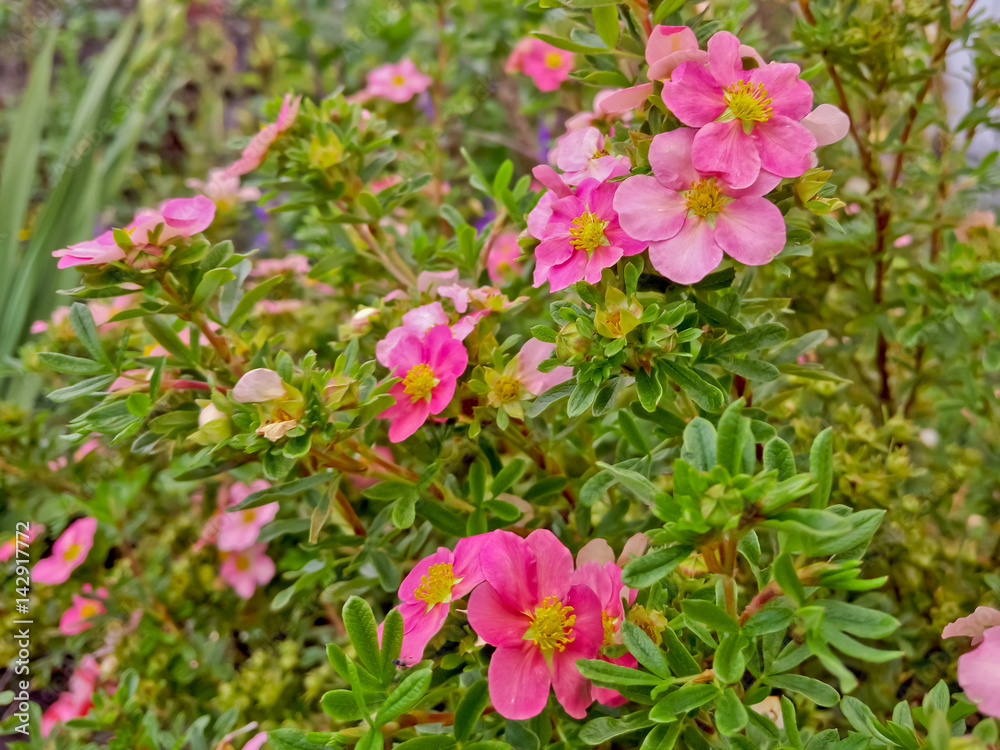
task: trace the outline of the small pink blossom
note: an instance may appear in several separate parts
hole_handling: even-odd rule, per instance
[[[278,373],[268,368],[256,368],[244,374],[235,385],[232,392],[233,399],[239,403],[257,403],[277,400],[285,397],[287,393],[284,383]]]
[[[191,198],[176,198],[165,201],[156,209],[141,209],[130,224],[125,227],[133,244],[140,246],[157,246],[178,238],[190,237],[202,232],[210,226],[215,216],[217,206],[206,196],[196,196]]]
[[[82,265],[104,265],[111,262],[122,260],[126,257],[125,253],[114,241],[113,232],[109,230],[103,233],[96,238],[71,245],[66,248],[54,251],[52,256],[58,259],[57,268],[64,268]]]
[[[648,243],[650,260],[654,268],[665,277],[679,284],[697,283],[720,264],[724,253],[747,265],[763,265],[773,259],[784,247],[786,234],[784,219],[778,207],[762,196],[776,185],[778,178],[762,171],[756,183],[742,190],[737,190],[723,179],[698,171],[692,161],[698,134],[690,128],[682,128],[655,136],[648,153],[654,176],[635,175],[624,181],[615,196],[614,201],[623,230]]]
[[[483,581],[479,560],[480,550],[490,535],[482,534],[461,539],[453,551],[442,547],[416,564],[400,585],[398,595],[401,602],[397,608],[404,620],[404,634],[400,657],[403,665],[413,665],[421,660],[427,644],[440,630],[449,612],[451,602],[462,598]]]
[[[45,710],[41,722],[41,733],[46,738],[58,723],[63,723],[72,719],[86,716],[93,705],[93,695],[100,677],[100,668],[95,658],[88,654],[82,658],[78,666],[70,678],[68,691],[60,693],[56,701]]]
[[[565,125],[567,132],[573,131],[601,123],[607,123],[618,118],[626,122],[631,119],[631,113],[624,111],[619,116],[619,112],[605,112],[604,105],[614,96],[625,89],[605,89],[594,95],[592,111],[583,111],[567,119]],[[611,129],[613,135],[614,130],[613,125]]]
[[[250,273],[250,277],[268,277],[287,272],[297,276],[306,276],[310,269],[310,263],[307,256],[295,252],[284,257],[278,258],[264,258],[257,261]]]
[[[411,309],[403,315],[401,325],[389,331],[385,338],[378,342],[375,349],[377,361],[386,367],[390,367],[391,353],[403,339],[411,335],[416,335],[421,341],[431,329],[440,325],[448,325],[449,318],[440,302],[434,302]]]
[[[979,645],[971,651],[962,655],[958,659],[957,677],[959,685],[965,692],[967,697],[976,704],[980,713],[1000,719],[1000,626],[986,629],[980,637]]]
[[[260,199],[260,190],[254,187],[241,187],[240,176],[225,168],[214,168],[208,171],[207,181],[203,181],[193,178],[186,180],[185,185],[201,192],[215,203],[218,208],[225,210],[232,209],[237,203],[256,201]]]
[[[53,545],[52,555],[37,562],[32,572],[32,578],[39,583],[57,584],[64,583],[75,569],[84,562],[92,547],[97,527],[97,520],[90,517],[74,520]]]
[[[521,72],[532,78],[535,85],[540,91],[549,92],[557,90],[563,81],[567,80],[574,64],[574,56],[572,52],[565,51],[534,37],[527,37],[520,40],[513,49],[505,65],[505,73]]]
[[[598,597],[588,586],[573,583],[573,561],[570,552],[549,530],[535,530],[525,539],[506,531],[494,531],[480,553],[480,564],[486,581],[471,593],[468,609],[469,623],[479,637],[497,648],[491,658],[488,674],[491,703],[504,718],[515,720],[528,719],[539,714],[545,708],[550,688],[554,689],[557,700],[571,717],[582,719],[593,700],[590,682],[581,676],[575,664],[578,658],[596,658],[604,636],[602,608]]]
[[[386,361],[392,376],[404,379],[391,387],[389,392],[397,402],[378,416],[390,420],[389,437],[392,442],[399,442],[410,436],[432,415],[439,414],[451,402],[459,376],[464,372],[468,364],[468,354],[463,344],[454,338],[448,325],[436,325],[423,338],[410,331],[399,337],[397,343],[387,354]]]
[[[522,251],[517,241],[517,235],[511,231],[500,235],[496,238],[488,253],[486,264],[489,277],[494,284],[501,285],[519,277],[524,266],[519,260]]]
[[[559,138],[555,147],[549,157],[550,161],[563,171],[562,180],[568,185],[576,186],[586,179],[591,178],[601,182],[613,177],[622,176],[629,173],[630,163],[626,157],[610,155],[605,147],[605,137],[595,126],[569,132]]]
[[[276,571],[275,564],[266,553],[267,543],[258,543],[246,549],[224,553],[222,565],[220,569],[220,576],[242,599],[249,599],[259,585],[266,585],[273,577]]]
[[[970,615],[960,618],[944,627],[942,634],[942,638],[963,637],[972,638],[971,645],[976,646],[982,642],[984,632],[994,627],[1000,627],[1000,611],[990,607],[980,606]]]
[[[535,249],[534,287],[540,287],[548,280],[551,291],[558,291],[582,280],[594,284],[600,281],[602,270],[613,265],[624,256],[629,256],[641,253],[647,244],[630,236],[619,225],[619,217],[613,207],[613,200],[618,183],[602,182],[592,179],[584,179],[574,193],[546,200],[546,195],[557,195],[553,192],[544,195],[529,217],[529,232],[542,242]]]
[[[573,378],[573,367],[559,366],[547,373],[539,371],[539,364],[549,358],[556,345],[535,339],[531,339],[523,344],[517,355],[516,376],[521,385],[532,395],[537,396],[556,385]]]
[[[0,544],[0,562],[5,562],[14,556],[19,546],[24,549],[34,541],[45,529],[45,525],[31,523],[26,532],[14,536]],[[21,544],[16,544],[20,538]]]
[[[458,268],[447,271],[436,272],[430,271],[424,271],[419,274],[417,278],[417,290],[420,294],[425,292],[432,295],[436,294],[439,287],[451,285],[457,283],[459,276]]]
[[[68,636],[83,632],[92,627],[92,623],[86,621],[90,618],[105,613],[106,609],[103,603],[98,599],[74,594],[72,598],[72,606],[64,612],[59,621],[59,628],[61,633]],[[101,588],[97,594],[107,597],[107,592]]]
[[[374,98],[383,99],[397,103],[404,103],[428,89],[434,80],[419,70],[410,58],[405,58],[398,63],[385,64],[368,72],[365,90],[351,98],[355,101],[363,101]]]
[[[216,541],[217,548],[224,551],[232,551],[246,549],[255,543],[263,526],[273,521],[279,511],[279,502],[274,502],[260,506],[239,511],[223,513]],[[229,506],[236,506],[249,495],[272,486],[266,480],[258,479],[249,484],[235,482],[229,489]]]
[[[302,96],[293,97],[290,93],[284,96],[277,120],[264,126],[251,140],[238,159],[225,169],[230,175],[241,176],[259,167],[263,162],[270,148],[280,135],[287,131],[294,123],[298,113]]]
[[[747,188],[755,182],[762,170],[784,177],[797,177],[809,169],[811,152],[817,147],[817,140],[801,122],[811,112],[813,95],[809,84],[799,78],[799,66],[789,63],[772,63],[748,70],[743,68],[738,39],[728,32],[718,32],[708,42],[708,66],[692,61],[683,62],[673,71],[662,92],[664,103],[683,124],[699,128],[692,147],[692,161],[699,171],[719,175],[734,188]]]

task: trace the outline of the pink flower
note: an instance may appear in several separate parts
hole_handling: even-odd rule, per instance
[[[216,211],[215,202],[204,196],[197,196],[190,198],[175,198],[163,202],[157,210],[141,209],[130,224],[125,228],[134,244],[139,246],[150,245],[160,245],[171,240],[182,237],[190,237],[202,232],[209,227],[214,219]],[[155,229],[162,225],[158,235]]]
[[[440,325],[448,325],[449,318],[440,302],[434,302],[411,309],[403,315],[401,325],[389,331],[385,338],[376,344],[376,358],[378,362],[387,367],[391,367],[391,353],[403,339],[411,335],[415,335],[422,340],[431,329]]]
[[[984,632],[995,627],[1000,627],[1000,611],[990,607],[980,606],[971,615],[960,618],[944,627],[942,634],[942,638],[963,637],[972,638],[971,645],[976,646],[982,642]]]
[[[251,140],[238,159],[225,169],[231,175],[240,176],[254,170],[262,164],[270,148],[280,135],[287,131],[293,124],[297,116],[302,98],[301,94],[294,99],[290,93],[284,96],[281,108],[277,120],[264,126]]]
[[[697,39],[693,31],[689,27],[657,25],[652,31],[646,44],[645,57],[648,65],[647,76],[650,81],[669,79],[672,71],[683,62],[690,61],[703,65],[708,59],[708,53],[699,49]],[[653,92],[653,83],[646,83],[619,90],[602,101],[598,107],[605,113],[619,113],[640,107]]]
[[[613,156],[606,151],[604,135],[595,126],[573,131],[560,137],[550,156],[550,160],[563,171],[562,180],[567,185],[578,185],[584,180],[590,178],[602,182],[612,177],[628,174],[630,167],[628,159],[623,156]]]
[[[708,42],[709,60],[707,67],[691,61],[681,63],[673,72],[662,93],[664,104],[685,124],[699,128],[692,147],[692,157],[695,167],[703,172],[721,175],[733,188],[746,188],[754,183],[762,169],[782,177],[798,177],[810,167],[810,154],[817,146],[817,140],[801,122],[811,111],[813,95],[808,83],[799,78],[799,66],[788,63],[772,63],[750,70],[744,70],[737,38],[728,32],[718,32]]]
[[[605,112],[604,107],[611,97],[626,89],[605,89],[594,95],[592,110],[580,112],[566,120],[565,125],[567,132],[576,130],[594,125],[599,122],[608,122],[614,119],[618,112]],[[631,113],[626,113],[619,119],[626,120],[631,119]],[[614,130],[612,126],[612,135]]]
[[[45,530],[45,525],[41,524],[30,524],[27,531],[13,537],[4,542],[0,546],[0,562],[5,562],[14,556],[19,546],[24,549]],[[21,544],[17,545],[19,539]]]
[[[279,502],[274,502],[257,507],[230,513],[224,513],[220,521],[220,528],[215,542],[219,549],[225,551],[242,550],[254,545],[263,526],[273,521],[279,511]],[[235,482],[229,490],[230,506],[239,505],[249,494],[271,487],[270,483],[262,479],[258,479],[249,484]]]
[[[74,594],[72,598],[72,606],[64,612],[60,619],[59,626],[60,632],[64,635],[72,635],[80,633],[92,627],[92,623],[86,622],[90,618],[105,613],[106,609],[102,602],[95,598],[84,597]]]
[[[261,750],[267,739],[267,732],[260,732],[253,737],[244,745],[243,750]]]
[[[494,284],[500,285],[519,277],[523,267],[519,259],[521,252],[516,233],[508,232],[498,236],[488,252],[486,264],[489,277]]]
[[[240,403],[256,403],[277,400],[285,397],[287,393],[285,386],[280,376],[274,371],[267,368],[256,368],[244,374],[235,385],[232,392],[233,399]]]
[[[309,259],[305,255],[295,253],[279,258],[264,258],[256,262],[250,273],[250,277],[269,277],[286,272],[290,272],[294,275],[301,276],[308,275],[310,268]]]
[[[100,235],[95,239],[77,243],[53,252],[53,257],[58,258],[57,268],[64,268],[82,265],[102,265],[125,258],[126,254],[114,241],[113,232],[109,230]]]
[[[595,284],[600,281],[602,270],[613,265],[623,256],[630,256],[642,252],[646,244],[628,235],[619,224],[619,218],[613,207],[613,200],[618,184],[586,179],[578,186],[576,193],[550,199],[543,211],[551,211],[543,228],[539,227],[537,220],[529,222],[529,229],[541,242],[535,249],[536,266],[534,272],[534,286],[539,287],[548,280],[551,291],[558,291],[582,280]]]
[[[76,520],[69,525],[53,546],[52,554],[36,563],[31,575],[36,582],[52,584],[64,583],[75,569],[84,562],[92,546],[97,527],[97,519],[88,517]]]
[[[185,184],[192,189],[198,190],[214,202],[219,208],[230,209],[238,203],[260,200],[260,190],[254,187],[240,187],[240,176],[225,168],[214,168],[208,171],[207,181],[203,181],[193,178],[186,180]]]
[[[220,576],[226,583],[230,585],[241,598],[250,599],[258,585],[265,585],[273,578],[276,569],[274,563],[266,553],[267,543],[259,543],[242,550],[225,553],[220,571]]]
[[[602,643],[604,632],[601,603],[590,587],[572,583],[573,561],[570,552],[549,530],[535,530],[525,540],[508,531],[494,531],[480,553],[480,562],[486,582],[474,590],[469,600],[468,613],[470,625],[481,638],[497,648],[490,661],[488,676],[491,702],[501,715],[512,720],[528,719],[544,710],[551,685],[559,703],[573,718],[583,718],[592,700],[590,683],[579,672],[575,664],[577,658],[595,658]]]
[[[397,607],[404,620],[404,635],[400,658],[405,666],[421,661],[427,643],[439,632],[449,612],[451,602],[465,596],[483,581],[479,560],[480,550],[490,535],[481,534],[459,540],[454,551],[441,547],[434,553],[418,562],[403,581],[397,593],[402,603]]]
[[[524,343],[517,355],[516,376],[521,385],[532,395],[537,396],[554,386],[566,381],[573,377],[573,368],[565,366],[556,367],[550,372],[544,373],[539,370],[539,365],[550,356],[556,344],[543,342],[537,339],[531,339]]]
[[[366,87],[362,93],[365,99],[372,98],[381,98],[397,103],[407,102],[416,95],[423,92],[429,88],[432,82],[431,78],[418,70],[415,64],[409,58],[405,58],[398,63],[388,63],[372,70],[368,73]]]
[[[980,713],[1000,719],[1000,627],[991,627],[982,633],[979,644],[975,649],[958,657],[957,681],[971,701],[976,703]]]
[[[696,169],[691,162],[699,134],[688,127],[655,136],[648,155],[655,176],[635,175],[626,180],[615,195],[614,202],[623,229],[632,236],[648,242],[650,262],[664,277],[681,284],[697,283],[720,264],[724,253],[747,265],[762,265],[773,259],[784,247],[786,234],[784,219],[779,209],[761,196],[773,188],[779,179],[763,171],[755,184],[743,190],[736,190],[722,178],[710,176]]]
[[[513,49],[505,65],[505,72],[522,72],[532,78],[533,82],[540,91],[549,92],[557,90],[562,82],[568,79],[574,63],[574,53],[563,50],[534,37],[527,37],[520,40]]]
[[[389,392],[397,401],[378,416],[390,420],[389,437],[392,442],[400,442],[413,434],[426,420],[428,416],[439,414],[450,402],[454,394],[458,378],[468,366],[468,354],[463,344],[454,338],[448,325],[436,325],[422,338],[411,331],[400,337],[386,357],[392,376],[404,379],[391,387]]]
[[[848,134],[850,126],[850,120],[844,112],[837,107],[831,104],[824,103],[819,105],[800,122],[813,134],[818,146],[828,145],[839,141]]]
[[[62,692],[54,703],[47,708],[42,717],[41,726],[42,735],[48,737],[56,724],[86,716],[93,704],[93,696],[100,674],[100,668],[95,658],[88,654],[82,658],[79,665],[70,678],[68,691]]]

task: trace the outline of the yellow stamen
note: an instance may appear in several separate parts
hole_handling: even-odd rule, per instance
[[[501,403],[508,403],[518,400],[521,392],[521,383],[516,377],[504,375],[498,378],[494,386],[494,392]]]
[[[741,80],[728,86],[725,90],[724,97],[729,109],[734,117],[744,122],[766,122],[773,116],[772,101],[763,85],[759,83],[752,85]]]
[[[408,372],[403,381],[404,393],[411,396],[411,401],[416,402],[423,399],[429,398],[434,386],[439,382],[434,376],[433,368],[426,364],[416,364]]]
[[[236,556],[235,567],[240,571],[245,571],[249,569],[250,565],[249,558],[241,554]]]
[[[602,611],[602,621],[604,629],[604,638],[601,646],[607,646],[614,645],[616,630],[615,625],[616,619],[607,613]]]
[[[439,563],[430,566],[426,575],[422,575],[420,585],[414,590],[414,598],[424,601],[427,605],[428,612],[435,605],[451,601],[452,589],[456,582],[453,572],[453,567],[451,563]]]
[[[243,511],[243,519],[245,523],[251,523],[255,520],[256,514],[255,510],[254,509]]]
[[[553,69],[557,69],[561,67],[563,63],[562,55],[557,52],[548,52],[545,57],[545,63],[548,68]]]
[[[572,607],[564,606],[558,598],[550,596],[545,598],[540,606],[535,608],[534,614],[530,616],[531,624],[524,636],[524,640],[532,640],[542,651],[547,658],[555,651],[564,651],[567,644],[573,642],[575,638],[573,630],[576,618]]]
[[[91,617],[98,613],[98,608],[96,603],[91,602],[83,605],[80,609],[80,616],[83,620]]]
[[[78,557],[80,553],[82,548],[79,544],[73,543],[67,548],[63,554],[64,561],[72,561]]]
[[[690,189],[685,192],[685,199],[688,209],[696,215],[703,217],[719,212],[727,203],[727,199],[718,188],[716,178],[711,177],[703,179],[692,181]]]
[[[395,75],[392,79],[393,84],[397,86],[402,86],[405,82],[405,78],[401,75]]]
[[[608,243],[604,235],[604,230],[608,222],[599,218],[596,214],[588,211],[575,218],[570,229],[571,243],[575,250],[584,250],[590,255],[599,247]]]

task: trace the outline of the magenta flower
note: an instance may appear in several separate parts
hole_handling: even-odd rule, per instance
[[[648,153],[654,176],[636,175],[624,181],[615,196],[614,203],[623,229],[632,236],[648,242],[651,264],[665,277],[679,284],[695,284],[720,264],[724,253],[747,265],[762,265],[773,259],[784,247],[786,234],[784,219],[779,209],[761,196],[773,188],[780,179],[763,171],[754,184],[743,190],[736,190],[721,178],[708,175],[696,169],[692,162],[693,152],[698,136],[693,129],[681,128],[654,137]]]
[[[258,585],[266,585],[273,577],[276,571],[275,564],[266,553],[267,543],[259,543],[242,550],[225,553],[220,571],[220,576],[226,583],[230,585],[241,598],[248,599],[252,596]]]
[[[586,586],[596,594],[602,609],[603,639],[601,647],[613,646],[621,643],[620,629],[625,617],[624,600],[631,605],[635,600],[637,592],[623,585],[621,568],[610,560],[605,562],[587,561],[580,563],[578,558],[578,566],[572,577],[572,584]],[[592,686],[592,694],[595,700],[605,705],[612,706],[622,705],[628,700],[616,690]],[[612,663],[634,668],[638,662],[632,654],[626,653],[614,658],[599,654],[597,658]]]
[[[92,623],[86,621],[90,618],[105,613],[106,609],[103,603],[98,599],[74,594],[72,598],[72,606],[64,612],[59,621],[59,630],[64,635],[73,635],[83,632],[92,627]],[[96,595],[106,597],[108,592],[103,589],[99,589]],[[90,590],[89,584],[83,588],[85,592]]]
[[[52,584],[64,583],[75,569],[84,562],[92,546],[97,527],[97,519],[88,517],[76,520],[69,525],[53,546],[52,554],[36,563],[31,575],[36,582]]]
[[[398,63],[391,63],[383,65],[372,70],[368,73],[366,87],[362,93],[363,99],[376,98],[384,99],[397,103],[407,102],[415,96],[427,90],[433,82],[431,78],[418,70],[415,64],[409,58],[405,58]]]
[[[517,241],[517,235],[513,232],[507,232],[498,236],[488,252],[486,265],[489,278],[495,284],[499,285],[520,277],[523,266],[519,260],[521,253],[521,249]]]
[[[59,694],[57,700],[46,709],[41,721],[41,730],[43,737],[47,737],[52,731],[56,724],[86,716],[93,705],[93,695],[100,677],[100,668],[94,656],[88,654],[83,657],[69,681],[69,690]]]
[[[270,148],[280,135],[284,133],[293,125],[299,111],[302,95],[293,98],[290,93],[284,96],[277,120],[264,126],[251,140],[238,159],[226,168],[227,172],[233,175],[240,176],[254,170],[262,164]]]
[[[461,539],[453,551],[442,547],[416,564],[400,585],[398,592],[401,603],[398,607],[404,622],[404,635],[400,657],[403,665],[411,665],[420,661],[427,644],[440,630],[449,612],[451,602],[464,597],[483,581],[479,560],[480,551],[489,534],[482,534]]]
[[[707,67],[695,62],[683,62],[673,71],[671,80],[665,83],[662,96],[665,104],[684,124],[699,128],[692,149],[693,163],[699,171],[721,175],[733,188],[746,188],[754,183],[762,169],[782,177],[798,177],[810,167],[810,155],[817,145],[815,137],[801,122],[812,109],[812,89],[799,77],[799,67],[794,64],[771,63],[751,70],[744,70],[737,38],[728,32],[718,32],[708,42],[709,59]]]
[[[263,526],[273,521],[279,511],[279,502],[273,502],[268,504],[232,513],[224,513],[219,520],[220,527],[216,539],[216,546],[222,551],[233,551],[246,549],[255,543]],[[235,482],[229,490],[229,506],[236,506],[250,494],[272,486],[266,480],[258,479],[249,484]]]
[[[631,168],[627,157],[610,155],[605,148],[605,137],[595,126],[569,132],[558,139],[557,144],[550,155],[550,160],[563,171],[561,178],[565,184],[574,186],[589,178],[602,182],[610,178],[627,174]]]
[[[53,257],[58,258],[57,268],[64,268],[82,265],[102,265],[124,259],[127,254],[115,243],[112,231],[108,230],[94,239],[81,242],[53,252]]]
[[[513,49],[505,65],[505,73],[521,72],[529,76],[540,91],[549,92],[557,90],[563,81],[567,80],[574,63],[574,56],[572,52],[565,51],[534,37],[527,37],[520,40]]]
[[[615,264],[620,258],[641,253],[647,244],[628,235],[619,224],[619,218],[613,207],[613,200],[618,184],[586,178],[578,187],[575,193],[549,200],[544,210],[551,211],[544,228],[538,227],[537,216],[529,224],[529,231],[538,231],[534,236],[542,241],[535,249],[534,287],[539,287],[548,280],[551,291],[558,291],[582,280],[594,284],[600,281],[602,270]]]
[[[485,580],[470,596],[468,611],[470,625],[481,638],[497,648],[490,661],[488,676],[491,702],[503,717],[515,720],[531,718],[544,710],[551,685],[560,704],[573,718],[583,718],[592,700],[590,683],[579,672],[575,663],[578,658],[595,658],[603,640],[602,605],[589,587],[572,583],[573,561],[570,552],[549,530],[535,530],[525,540],[508,531],[494,531],[480,553],[480,562]]]
[[[468,366],[468,354],[463,344],[454,338],[448,325],[436,325],[423,338],[410,331],[399,337],[395,345],[385,357],[392,376],[404,379],[391,387],[389,392],[397,401],[378,416],[390,420],[389,437],[392,442],[399,442],[414,434],[430,415],[439,414],[450,402],[454,394],[458,378]]]

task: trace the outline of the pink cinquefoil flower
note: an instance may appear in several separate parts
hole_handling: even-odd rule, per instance
[[[0,562],[5,562],[15,555],[19,547],[23,550],[46,529],[44,524],[31,524],[26,532],[18,534],[0,544]],[[20,539],[21,545],[17,544]]]
[[[55,702],[48,707],[42,717],[41,724],[42,735],[46,737],[51,733],[56,724],[86,716],[93,705],[93,695],[100,677],[100,667],[94,656],[88,654],[82,658],[69,681],[69,690],[61,693]]]
[[[207,181],[190,178],[185,183],[188,187],[198,190],[211,200],[221,209],[230,211],[237,203],[255,201],[260,198],[260,190],[254,187],[241,187],[240,176],[225,168],[214,168],[208,171]]]
[[[398,63],[391,63],[383,65],[372,70],[368,73],[366,87],[361,95],[366,99],[373,98],[381,98],[397,103],[407,102],[415,96],[427,90],[432,82],[431,78],[418,70],[410,58],[405,58]]]
[[[258,585],[265,585],[273,578],[276,569],[274,563],[266,553],[267,543],[259,543],[245,549],[226,553],[220,571],[220,576],[226,583],[230,585],[241,598],[248,599],[252,596]]]
[[[761,196],[773,188],[779,179],[764,171],[754,184],[739,191],[720,177],[714,177],[697,170],[691,160],[698,136],[693,129],[682,128],[655,136],[648,155],[654,176],[636,175],[624,181],[614,197],[614,204],[623,229],[632,236],[648,242],[651,263],[664,277],[681,284],[697,283],[720,264],[724,253],[747,265],[762,265],[773,259],[784,247],[786,234],[784,218],[775,205]]]
[[[458,378],[468,366],[468,354],[463,344],[453,337],[451,329],[446,325],[436,325],[422,338],[411,331],[400,337],[386,357],[392,376],[404,379],[391,387],[389,392],[397,401],[378,416],[390,420],[389,437],[392,442],[400,442],[413,434],[426,420],[428,416],[440,413],[450,402],[454,394]]]
[[[479,560],[481,548],[488,538],[488,533],[460,539],[453,551],[443,547],[417,563],[403,581],[398,591],[401,602],[398,608],[404,620],[404,634],[400,658],[406,666],[421,661],[427,643],[439,632],[449,612],[450,603],[465,596],[483,581]]]
[[[254,545],[263,526],[273,521],[279,511],[279,503],[274,502],[257,507],[231,513],[224,513],[219,520],[220,525],[216,541],[218,549],[225,551],[242,550]],[[250,494],[272,486],[266,480],[258,479],[249,484],[235,482],[229,490],[230,506],[237,505]]]
[[[557,144],[550,155],[550,160],[563,171],[561,178],[566,185],[578,185],[586,179],[591,178],[601,182],[613,177],[625,175],[629,172],[630,166],[627,157],[610,155],[605,148],[605,137],[595,126],[569,132],[558,139]]]
[[[53,252],[53,257],[58,259],[57,268],[64,268],[82,265],[102,265],[124,259],[126,254],[114,241],[113,234],[110,230],[103,233],[94,239],[81,242]]]
[[[511,231],[498,236],[489,251],[486,262],[487,270],[490,279],[494,284],[501,285],[520,276],[522,269],[522,265],[519,260],[521,249],[517,241],[517,235]]]
[[[238,159],[225,169],[232,175],[240,176],[254,170],[262,164],[270,148],[280,135],[287,131],[293,125],[298,113],[302,98],[302,94],[293,98],[290,93],[284,96],[277,120],[264,126],[251,140]]]
[[[84,562],[92,546],[97,527],[97,519],[88,517],[75,521],[69,525],[53,546],[52,555],[37,562],[32,572],[32,577],[36,582],[52,584],[63,584],[75,569]]]
[[[525,539],[506,531],[494,531],[480,553],[480,562],[485,580],[470,596],[468,611],[470,625],[481,638],[497,648],[490,661],[488,676],[491,702],[503,717],[515,720],[531,718],[544,710],[551,685],[560,704],[573,718],[582,719],[592,701],[590,682],[580,674],[575,664],[577,658],[595,658],[602,642],[604,633],[601,603],[590,587],[572,583],[573,559],[568,549],[548,530],[536,530]]]
[[[73,635],[83,632],[92,627],[92,623],[86,621],[90,618],[106,612],[104,604],[98,599],[74,594],[72,598],[72,606],[64,612],[60,619],[59,630],[64,635]],[[102,588],[97,591],[97,596],[106,597],[108,592]],[[92,590],[89,585],[84,585],[84,591],[88,592]]]
[[[701,171],[721,175],[733,188],[746,188],[755,182],[762,169],[782,177],[798,177],[810,167],[810,154],[817,146],[816,137],[800,122],[811,112],[813,96],[809,84],[799,78],[799,66],[789,63],[772,63],[749,70],[744,70],[737,38],[728,32],[718,32],[708,42],[709,61],[707,67],[691,61],[681,63],[672,73],[671,80],[665,83],[662,96],[665,104],[684,124],[699,128],[692,150],[693,165]]]
[[[563,81],[567,80],[574,63],[574,56],[572,52],[565,51],[534,37],[527,37],[520,40],[513,49],[505,65],[505,73],[521,72],[530,77],[538,89],[544,92],[556,91]]]
[[[641,253],[647,244],[628,235],[619,224],[619,218],[613,206],[613,200],[618,183],[602,182],[592,179],[584,179],[573,194],[567,186],[545,194],[532,211],[528,223],[529,233],[541,241],[535,250],[534,286],[539,287],[548,280],[551,291],[558,291],[582,280],[594,284],[600,281],[602,270],[615,264],[620,258]],[[551,178],[559,178],[553,172],[546,181],[547,188],[559,187]],[[545,172],[536,168],[536,176]]]
[[[958,682],[970,700],[976,703],[979,712],[989,716],[1000,718],[1000,611],[987,607],[978,607],[973,615],[958,620],[945,627],[943,634],[944,638],[962,636],[971,637],[975,649],[958,657]]]

